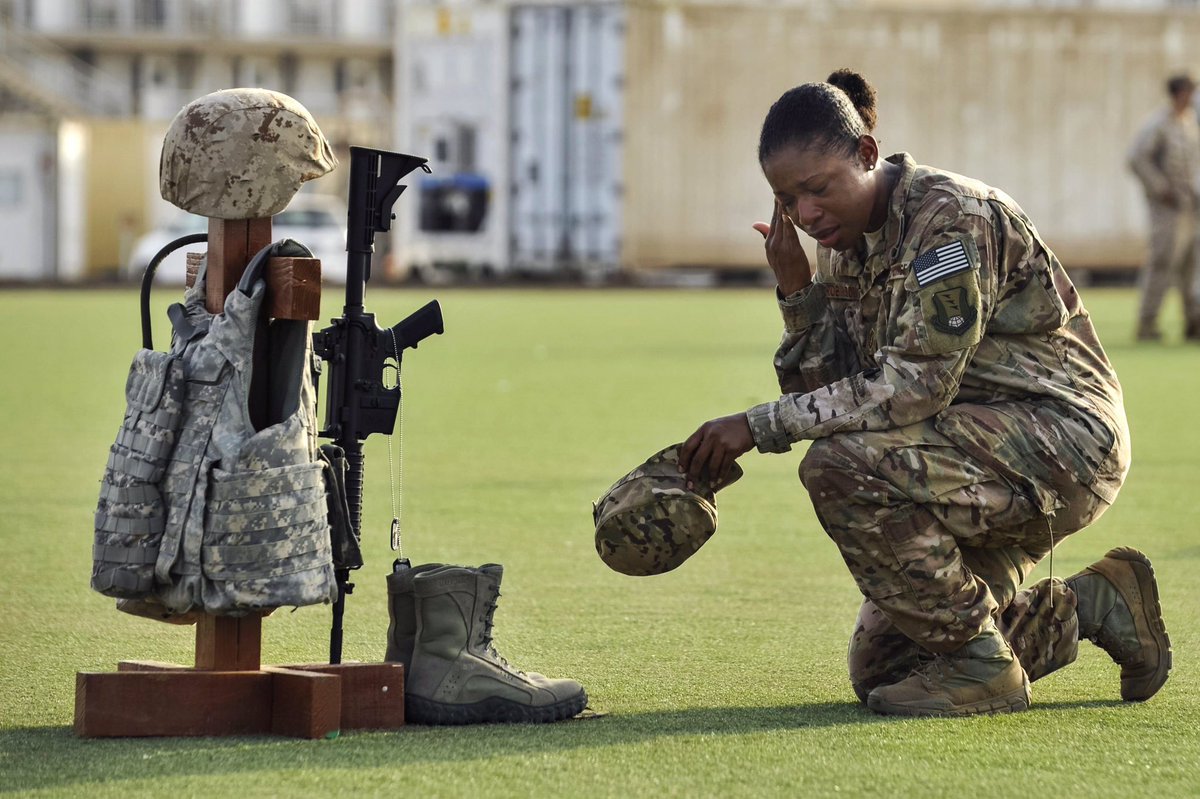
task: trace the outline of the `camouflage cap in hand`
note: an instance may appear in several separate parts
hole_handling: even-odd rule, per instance
[[[221,219],[249,219],[270,217],[284,210],[303,182],[323,176],[338,165],[331,148],[312,116],[299,102],[284,94],[260,88],[236,88],[210,93],[191,102],[177,114],[165,136],[160,162],[160,193],[164,199],[192,214]]]
[[[687,477],[678,470],[679,443],[657,453],[616,483],[594,504],[595,544],[599,556],[611,568],[624,574],[641,576],[664,573],[676,568],[699,549],[716,532],[717,520],[714,492],[742,477],[742,469],[735,463],[724,481],[717,485],[702,480],[691,489],[687,488]]]

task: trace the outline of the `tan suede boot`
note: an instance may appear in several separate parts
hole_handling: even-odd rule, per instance
[[[868,694],[867,703],[871,710],[881,714],[919,716],[961,716],[977,714],[997,714],[1026,710],[1031,702],[1029,683],[1025,673],[1002,634],[991,626],[953,653],[938,655],[907,678],[895,684],[877,687]]]
[[[1103,559],[1067,579],[1067,586],[1077,595],[1080,636],[1091,640],[1106,651],[1121,668],[1121,697],[1127,701],[1144,701],[1154,695],[1166,681],[1172,664],[1172,653],[1161,610],[1156,580],[1149,559],[1137,549],[1121,547],[1109,551]]]
[[[385,661],[403,663],[406,681],[410,676],[417,628],[414,585],[414,578],[419,574],[449,567],[443,564],[425,564],[408,567],[405,561],[397,560],[393,567],[393,572],[387,576],[387,588],[389,603],[389,625]]]
[[[492,626],[503,570],[498,564],[488,564],[476,569],[449,566],[413,576],[417,626],[416,639],[411,660],[411,674],[405,678],[406,720],[418,724],[455,724],[512,722],[551,722],[570,718],[584,709],[588,701],[583,686],[573,680],[547,678],[539,674],[523,672],[512,667],[492,646]]]

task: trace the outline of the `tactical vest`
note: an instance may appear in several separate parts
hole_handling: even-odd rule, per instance
[[[204,268],[182,303],[168,311],[176,334],[170,353],[142,350],[135,356],[126,389],[127,411],[105,471],[96,516],[92,588],[123,600],[121,608],[147,615],[146,608],[160,606],[165,616],[199,610],[216,615],[239,615],[261,609],[332,602],[337,592],[332,565],[325,465],[318,456],[310,322],[286,320],[259,321],[266,283],[259,277],[267,257],[281,248],[277,243],[256,255],[219,315],[205,310]],[[267,383],[259,430],[250,418],[251,378]],[[265,356],[257,376],[253,371],[256,338],[265,333]]]

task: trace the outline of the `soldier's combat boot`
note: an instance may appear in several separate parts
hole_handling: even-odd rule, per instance
[[[1138,325],[1136,335],[1136,340],[1140,342],[1156,342],[1162,340],[1162,335],[1155,321],[1151,320],[1141,320]]]
[[[406,720],[418,724],[458,724],[512,722],[551,722],[570,718],[584,709],[588,701],[583,686],[573,680],[549,678],[515,669],[496,651],[492,643],[493,618],[503,571],[500,565],[488,564],[476,569],[450,566],[413,576],[417,627],[416,639],[411,661],[411,677],[405,681]]]
[[[1121,668],[1121,697],[1127,701],[1144,701],[1154,695],[1166,681],[1172,664],[1172,652],[1162,616],[1156,581],[1149,559],[1137,549],[1121,547],[1109,551],[1103,559],[1067,579],[1067,585],[1076,594],[1080,636],[1089,639],[1106,651]]]
[[[406,561],[398,561],[393,565],[393,572],[387,576],[387,590],[389,602],[389,625],[385,661],[403,663],[406,682],[410,678],[413,652],[417,627],[414,588],[413,583],[416,575],[448,567],[443,564],[424,564],[409,568]]]
[[[867,703],[870,709],[881,714],[919,716],[958,716],[1015,712],[1027,709],[1032,701],[1026,674],[1002,634],[991,626],[953,653],[939,655],[898,683],[877,687],[868,694]]]

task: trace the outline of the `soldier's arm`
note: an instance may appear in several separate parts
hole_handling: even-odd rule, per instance
[[[957,201],[944,198],[933,201],[926,215],[932,224],[919,238],[918,256],[896,266],[893,279],[904,284],[893,292],[887,340],[882,343],[869,368],[804,393],[788,393],[774,401],[750,408],[747,415],[757,448],[764,452],[786,452],[795,441],[824,437],[841,431],[894,429],[930,417],[947,407],[957,394],[963,374],[979,342],[991,310],[996,271],[995,234],[989,219],[981,215],[955,214],[949,206]]]
[[[782,340],[775,354],[773,362],[781,392],[785,394],[809,392],[862,371],[863,366],[844,326],[829,310],[823,284],[816,282],[786,298],[778,298],[784,325]]]
[[[1147,194],[1160,199],[1171,192],[1170,181],[1159,165],[1161,149],[1163,145],[1162,137],[1163,133],[1162,126],[1157,119],[1145,125],[1133,142],[1127,156],[1128,166],[1141,182]]]
[[[770,223],[756,222],[752,227],[763,236],[766,259],[777,279],[776,295],[784,324],[784,334],[773,361],[781,391],[786,394],[811,390],[862,369],[846,332],[828,308],[823,287],[819,283],[820,276],[828,273],[828,252],[819,250],[815,271],[801,244],[795,225],[785,212],[780,200],[776,198]]]

